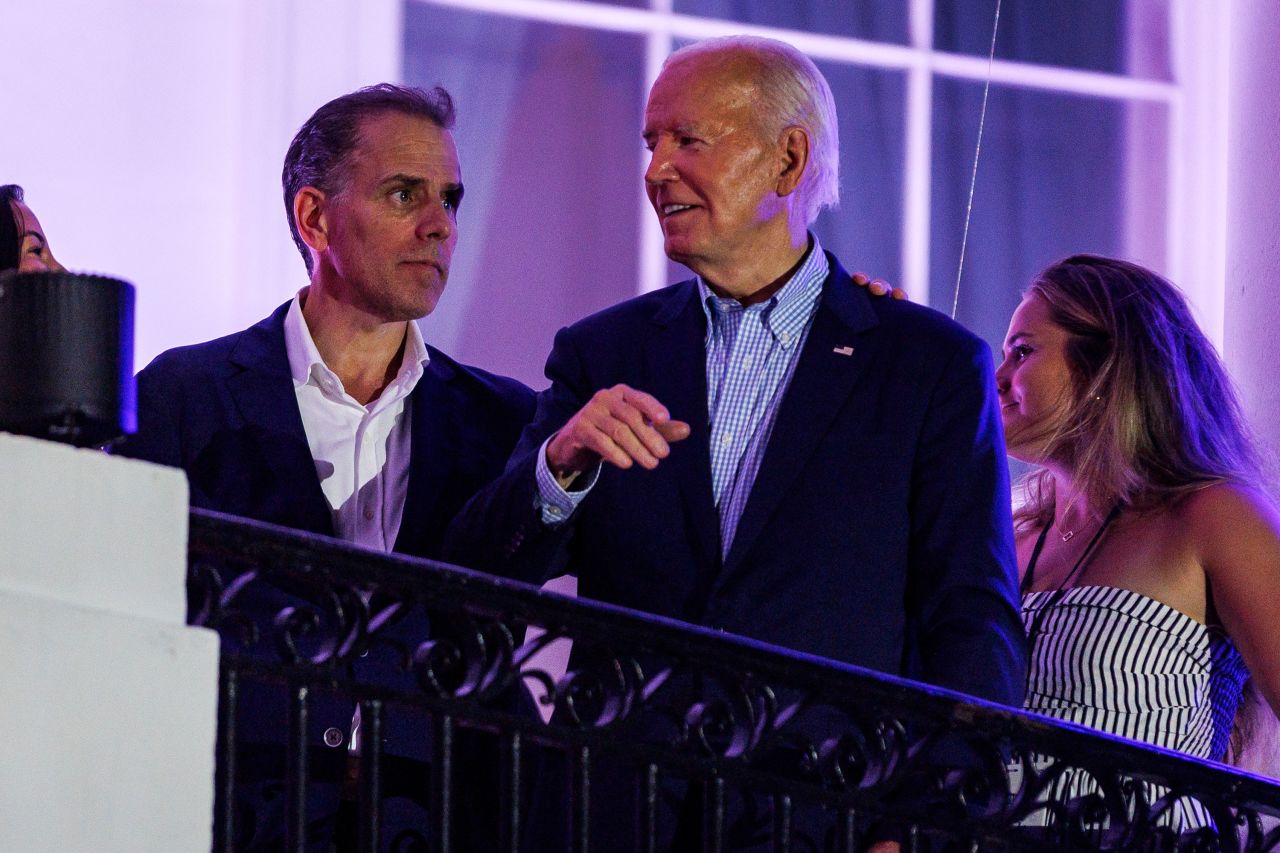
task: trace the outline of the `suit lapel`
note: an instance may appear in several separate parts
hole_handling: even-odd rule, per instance
[[[671,469],[676,477],[685,511],[707,565],[719,565],[719,527],[711,487],[705,358],[705,318],[699,305],[696,284],[687,282],[671,287],[672,297],[654,317],[655,328],[645,345],[643,388],[665,405],[673,418],[687,421],[691,428],[690,437],[672,446],[672,454],[659,465]]]
[[[452,467],[459,440],[459,425],[456,419],[457,406],[450,404],[448,383],[453,371],[441,358],[433,357],[428,363],[422,376],[410,397],[411,415],[411,446],[408,488],[400,527],[395,546],[397,552],[425,556],[425,538],[432,525],[426,523],[443,493],[446,479]]]
[[[290,503],[283,517],[297,518],[296,526],[329,536],[334,535],[332,517],[322,491],[311,455],[292,382],[284,340],[283,321],[290,304],[286,303],[268,318],[245,331],[230,354],[230,361],[241,369],[227,379],[227,387],[250,434],[257,436],[262,452],[261,460],[269,469],[270,479],[275,485],[270,494],[262,496],[260,500]],[[257,517],[272,518],[282,517],[277,508],[255,507]]]
[[[740,520],[720,580],[730,575],[742,562],[791,485],[827,432],[869,361],[870,351],[858,345],[858,335],[878,321],[864,294],[856,288],[833,256],[828,255],[831,267],[812,326],[785,395],[759,471]]]

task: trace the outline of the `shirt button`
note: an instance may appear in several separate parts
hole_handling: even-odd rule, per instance
[[[561,509],[558,506],[552,505],[547,507],[547,513],[549,517],[556,518],[560,518],[563,514]]]
[[[725,447],[727,447],[731,445],[733,438],[732,434],[726,433],[721,439],[720,444]]]
[[[366,508],[363,513],[365,520],[370,521],[374,519],[374,513],[372,508]]]
[[[324,743],[329,747],[336,748],[342,745],[344,740],[344,734],[338,727],[330,727],[325,730],[323,737]]]
[[[780,341],[784,344],[788,344],[790,340],[790,336],[787,332],[782,332],[779,336]]]

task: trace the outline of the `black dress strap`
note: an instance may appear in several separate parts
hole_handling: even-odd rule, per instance
[[[1033,646],[1042,629],[1044,617],[1061,601],[1067,590],[1067,586],[1088,563],[1095,551],[1103,535],[1121,511],[1121,504],[1116,504],[1105,518],[1068,573],[1054,591],[1050,600],[1041,606],[1027,632],[1029,646]],[[1035,566],[1044,543],[1050,525],[1046,525],[1040,535],[1028,566],[1022,587],[1024,593],[1028,591],[1029,581],[1033,576]],[[1031,676],[1028,670],[1028,682]]]
[[[1046,540],[1047,534],[1051,525],[1046,524],[1042,529],[1035,544],[1032,554],[1022,580],[1020,587],[1020,592],[1025,593],[1029,592],[1034,579],[1034,573],[1037,562]]]

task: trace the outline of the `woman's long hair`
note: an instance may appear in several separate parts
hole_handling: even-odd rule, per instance
[[[1173,505],[1191,492],[1223,480],[1258,486],[1263,478],[1258,453],[1231,382],[1214,347],[1198,327],[1182,293],[1162,277],[1138,265],[1101,256],[1076,255],[1047,267],[1026,291],[1044,300],[1051,320],[1069,333],[1065,355],[1072,382],[1070,399],[1051,428],[1042,457],[1069,466],[1090,507],[1097,509],[1118,505],[1139,510]],[[1053,481],[1047,470],[1035,470],[1024,479],[1025,501],[1014,515],[1020,529],[1041,527],[1051,520],[1054,507]]]

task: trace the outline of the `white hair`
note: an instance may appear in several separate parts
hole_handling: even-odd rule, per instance
[[[837,206],[839,199],[839,145],[837,117],[833,94],[827,81],[812,60],[794,47],[782,41],[752,36],[736,35],[703,40],[686,46],[672,53],[664,64],[664,68],[676,61],[700,55],[724,52],[744,53],[756,61],[759,70],[754,82],[759,86],[761,99],[756,111],[763,130],[773,136],[788,127],[800,127],[808,134],[810,145],[808,164],[796,191],[798,205],[810,225],[824,208]]]

